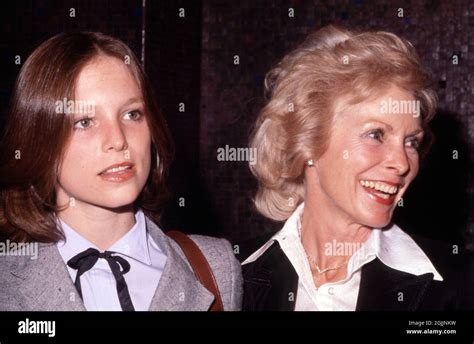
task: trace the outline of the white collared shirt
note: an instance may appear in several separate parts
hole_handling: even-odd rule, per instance
[[[162,274],[166,261],[166,255],[155,242],[147,231],[145,217],[140,209],[135,215],[136,224],[120,239],[107,250],[116,252],[130,263],[131,269],[124,276],[135,310],[140,311],[148,310]],[[97,263],[88,271],[81,276],[81,286],[85,308],[90,311],[100,310],[121,311],[116,286],[116,281],[110,269],[109,265],[105,259],[98,259]],[[59,220],[66,238],[65,242],[61,241],[56,244],[63,260],[66,264],[72,257],[89,248],[94,248],[102,252],[100,249],[83,237],[63,221]],[[72,281],[75,281],[77,271],[67,266]]]
[[[278,232],[266,243],[246,259],[242,264],[250,263],[258,259],[276,240],[294,268],[298,276],[298,286],[295,311],[354,311],[356,307],[361,277],[361,268],[377,257],[386,265],[394,269],[416,275],[433,272],[435,280],[442,281],[442,277],[422,250],[409,235],[404,232],[397,226],[393,225],[387,230],[373,229],[367,240],[359,247],[351,257],[347,266],[347,274],[345,278],[336,282],[326,283],[317,288],[314,283],[309,262],[300,238],[301,218],[304,208],[303,202],[287,220],[283,228]],[[335,242],[328,248],[336,250],[340,249]]]

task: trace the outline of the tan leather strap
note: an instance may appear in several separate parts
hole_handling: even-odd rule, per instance
[[[215,300],[211,306],[210,311],[222,311],[224,310],[220,293],[213,273],[205,257],[199,248],[192,239],[191,239],[184,233],[177,231],[170,231],[165,233],[176,242],[178,243],[184,253],[194,272],[196,277],[201,283],[207,289],[215,296]]]

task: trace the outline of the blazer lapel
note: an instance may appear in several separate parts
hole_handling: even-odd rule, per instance
[[[362,267],[361,279],[356,310],[360,311],[403,310],[411,311],[419,309],[428,288],[433,280],[433,273],[428,273],[418,276],[393,269],[385,265],[377,258]]]
[[[83,302],[76,290],[64,263],[55,244],[38,244],[38,255],[37,259],[33,260],[28,257],[24,259],[12,269],[11,274],[19,279],[19,290],[22,297],[22,302],[23,310],[39,311],[86,311]]]
[[[147,229],[154,240],[167,256],[167,260],[161,277],[149,308],[150,311],[208,311],[214,300],[214,295],[207,290],[196,278],[193,271],[185,260],[184,256],[179,247],[160,230],[152,221],[147,218]]]

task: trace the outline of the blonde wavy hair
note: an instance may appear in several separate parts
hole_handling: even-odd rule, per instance
[[[257,150],[257,162],[249,167],[258,180],[259,186],[254,202],[258,211],[268,218],[284,222],[304,199],[304,166],[308,159],[318,159],[326,150],[333,119],[342,101],[349,105],[356,104],[374,98],[394,85],[408,91],[420,102],[422,126],[429,132],[428,124],[434,115],[437,101],[436,96],[431,86],[431,77],[421,64],[420,60],[411,43],[389,32],[353,32],[333,26],[328,26],[309,35],[302,44],[285,56],[265,77],[265,93],[269,100],[259,114],[250,142],[250,147]]]

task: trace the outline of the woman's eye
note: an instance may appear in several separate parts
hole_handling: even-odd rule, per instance
[[[421,146],[421,142],[417,139],[410,139],[411,140],[407,140],[406,144],[411,148],[414,148],[415,150],[419,150],[420,146]]]
[[[373,130],[368,133],[367,136],[380,142],[382,142],[383,136],[384,138],[384,134],[383,130],[379,129],[375,130]]]
[[[74,129],[81,130],[85,130],[89,127],[90,127],[92,120],[92,118],[82,118],[74,123]]]
[[[126,119],[130,119],[134,121],[137,121],[141,119],[142,115],[140,112],[141,111],[134,110],[136,111],[130,111],[124,114]]]

